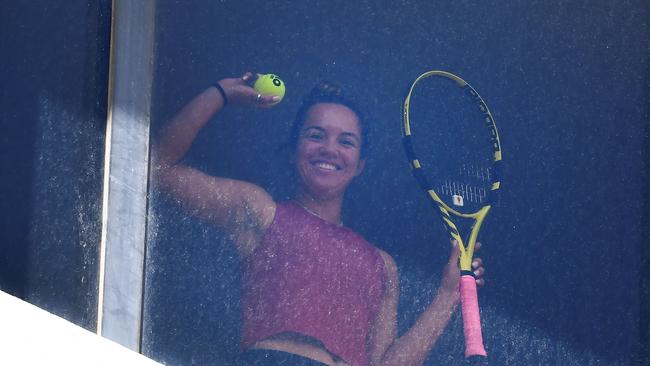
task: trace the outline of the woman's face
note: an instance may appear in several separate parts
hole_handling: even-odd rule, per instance
[[[298,144],[295,152],[294,163],[300,179],[301,188],[315,197],[321,198],[342,195],[349,184],[363,169],[365,162],[360,156],[362,137],[358,117],[355,112],[343,105],[332,103],[319,103],[312,106],[307,112],[305,121],[298,136]]]

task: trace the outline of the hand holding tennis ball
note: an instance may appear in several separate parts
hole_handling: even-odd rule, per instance
[[[271,95],[277,96],[280,98],[270,105],[274,105],[280,102],[283,98],[285,94],[285,85],[283,81],[277,76],[273,74],[260,74],[254,84],[254,89],[259,93],[264,96]]]

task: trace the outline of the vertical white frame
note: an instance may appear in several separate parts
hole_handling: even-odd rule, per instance
[[[140,353],[142,326],[144,270],[147,213],[147,194],[149,159],[149,140],[154,51],[155,0],[112,0],[112,19],[107,131],[106,140],[102,221],[102,237],[100,250],[99,289],[97,322],[97,333]]]

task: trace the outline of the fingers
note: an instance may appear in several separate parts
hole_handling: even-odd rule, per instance
[[[451,244],[452,248],[451,250],[451,254],[456,254],[457,256],[460,252],[458,248],[458,241],[454,239],[451,239]]]
[[[262,108],[268,108],[272,106],[281,100],[280,96],[272,95],[262,95],[252,88],[245,93],[248,95],[247,100],[247,104],[255,107]],[[254,83],[261,74],[259,74],[248,71],[244,73],[241,77],[241,81],[248,87],[252,87]]]
[[[485,271],[484,267],[474,267],[473,270],[473,274],[474,274],[476,278],[480,278],[484,276],[485,272]]]
[[[263,95],[259,93],[258,93],[254,96],[254,100],[253,102],[257,107],[262,108],[267,108],[271,107],[275,104],[280,101],[280,97],[275,95]]]
[[[253,82],[254,80],[254,74],[251,72],[245,72],[242,76],[241,78],[244,82],[249,83]]]
[[[478,287],[483,287],[485,284],[485,280],[483,277],[485,272],[485,268],[483,266],[483,262],[481,258],[474,258],[472,265],[472,270],[476,279],[476,283]],[[481,242],[475,242],[474,252],[479,251],[482,245]]]
[[[269,95],[263,95],[253,88],[253,84],[259,75],[249,71],[244,73],[241,77],[227,78],[220,80],[219,83],[223,88],[226,94],[230,104],[258,108],[268,108],[276,104],[281,99],[279,96]]]
[[[460,273],[459,258],[459,254],[458,243],[451,239],[450,244],[451,242],[450,254],[448,262],[445,266],[443,270],[443,275],[441,283],[441,289],[446,292],[453,294],[458,294],[459,279]]]
[[[448,262],[450,264],[455,264],[459,265],[460,250],[459,250],[458,246],[458,242],[454,239],[452,239],[451,242],[452,246],[450,252],[450,256]]]
[[[475,277],[477,286],[481,287],[485,284],[485,280],[483,277],[485,273],[485,269],[483,266],[483,262],[481,258],[475,258],[472,263],[472,270]]]
[[[485,273],[485,270],[482,258],[474,258],[472,262],[471,267],[473,273],[476,279],[476,283],[479,288],[485,285],[485,280],[483,277]],[[451,239],[452,247],[448,263],[448,267],[449,266],[455,263],[459,269],[460,257],[460,251],[458,247],[458,243],[455,239]],[[475,252],[479,250],[482,245],[480,242],[476,242],[474,249]]]

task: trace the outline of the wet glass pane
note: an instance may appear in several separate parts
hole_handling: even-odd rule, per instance
[[[107,95],[109,37],[110,33],[110,3],[106,1],[74,1],[63,3],[44,1],[3,3],[0,15],[0,51],[4,60],[0,63],[0,118],[3,133],[0,139],[2,176],[0,267],[0,288],[89,329],[95,329],[96,323],[98,258],[101,224],[101,198]]]
[[[371,138],[366,167],[346,190],[341,222],[395,259],[401,288],[396,320],[398,335],[405,335],[438,292],[444,265],[449,259],[448,236],[435,209],[411,175],[402,146],[402,101],[408,86],[419,74],[433,69],[451,71],[472,84],[489,105],[499,131],[503,150],[501,193],[480,232],[486,284],[479,292],[484,341],[492,365],[630,364],[643,353],[638,335],[648,325],[640,310],[645,299],[639,289],[647,189],[642,173],[646,157],[648,102],[648,6],[641,0],[617,2],[516,1],[478,5],[470,2],[386,1],[193,1],[158,1],[152,133],[159,144],[167,136],[166,148],[183,146],[164,129],[186,104],[220,79],[241,77],[246,71],[277,74],[286,82],[286,94],[280,103],[266,110],[237,105],[237,98],[197,130],[189,117],[178,131],[199,131],[186,153],[178,155],[179,165],[213,176],[249,182],[265,190],[276,202],[292,199],[301,181],[294,173],[291,149],[285,147],[303,96],[323,79],[338,84],[365,114],[364,132]],[[173,190],[160,177],[160,149],[153,147],[145,299],[143,352],[169,364],[238,364],[242,319],[243,271],[235,244],[242,239],[214,225],[215,217],[200,204],[240,197],[215,194],[212,179],[180,174]],[[463,329],[458,309],[424,361],[428,365],[453,365],[463,359]],[[208,110],[219,107],[221,98],[215,88],[207,90]],[[340,169],[318,160],[322,169]]]

